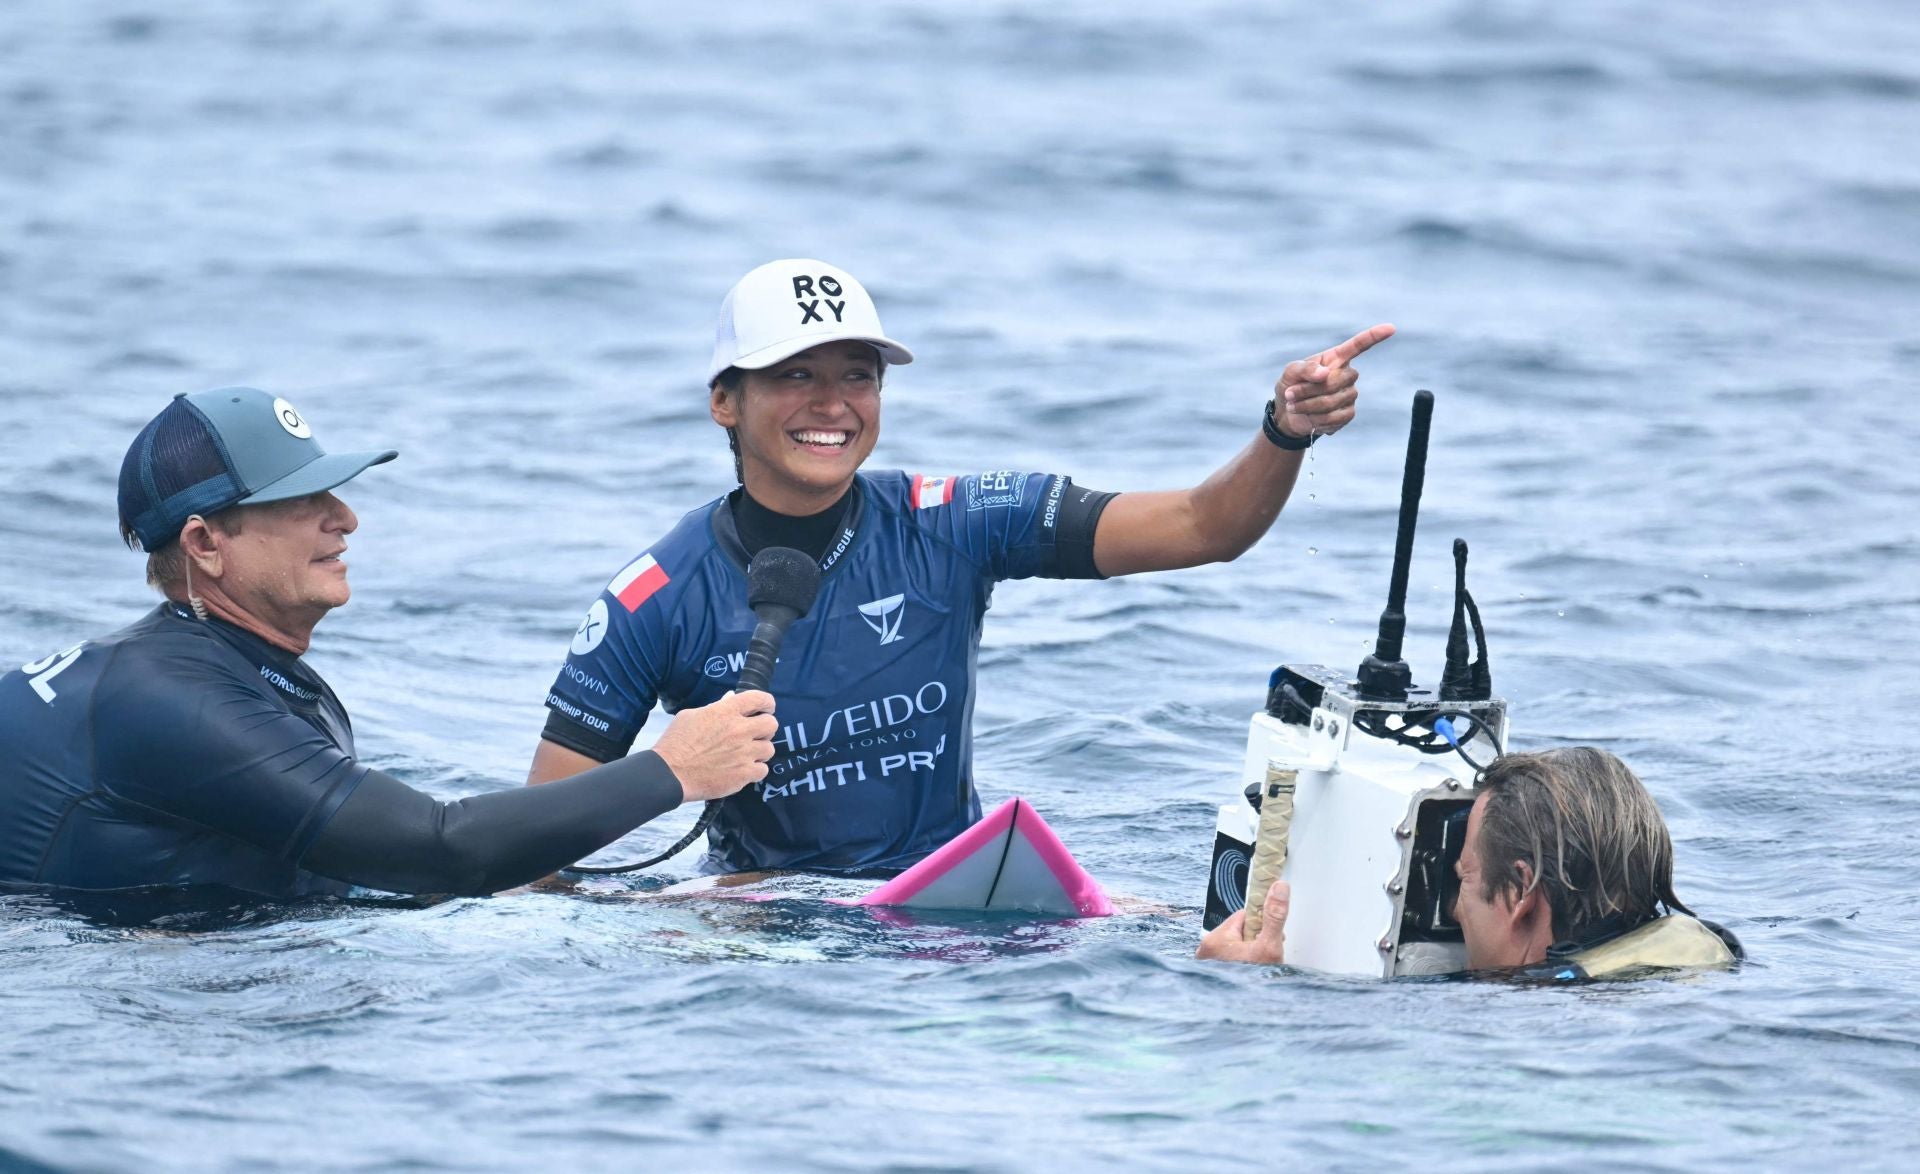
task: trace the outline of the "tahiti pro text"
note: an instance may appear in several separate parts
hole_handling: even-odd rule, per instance
[[[772,742],[782,753],[771,762],[769,778],[758,785],[764,798],[784,797],[919,770],[933,771],[947,739],[943,731],[932,749],[908,747],[921,738],[921,731],[906,723],[940,713],[949,701],[949,689],[937,680],[925,683],[912,693],[896,693],[829,711],[817,723],[805,721],[783,726]]]
[[[814,767],[784,782],[771,778],[752,784],[760,789],[763,800],[816,792],[835,786],[867,781],[871,777],[884,779],[891,775],[921,770],[934,771],[945,746],[946,739],[944,733],[931,751],[914,750],[880,755],[877,760],[866,758]],[[917,736],[917,731],[911,729],[884,736],[910,740]],[[793,758],[776,765],[776,772],[793,769]]]

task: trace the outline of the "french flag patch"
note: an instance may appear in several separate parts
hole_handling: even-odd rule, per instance
[[[924,475],[914,475],[911,484],[911,495],[915,509],[924,509],[949,504],[953,498],[955,478],[951,477],[931,477]]]
[[[630,613],[635,611],[649,598],[669,582],[669,577],[651,554],[644,554],[630,564],[611,581],[607,588]]]

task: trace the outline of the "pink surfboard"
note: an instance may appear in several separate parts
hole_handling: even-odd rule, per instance
[[[1006,910],[1069,918],[1105,917],[1116,911],[1099,884],[1079,864],[1033,807],[1016,796],[902,874],[850,904],[946,910]]]

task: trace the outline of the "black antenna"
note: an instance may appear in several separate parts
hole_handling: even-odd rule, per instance
[[[1455,538],[1453,547],[1456,573],[1454,614],[1446,651],[1446,668],[1439,691],[1440,701],[1489,700],[1492,696],[1486,638],[1479,610],[1466,584],[1467,544],[1463,539]],[[1477,657],[1468,665],[1467,630],[1470,621]]]
[[[1357,675],[1358,694],[1363,698],[1392,701],[1405,701],[1412,683],[1410,670],[1401,656],[1406,623],[1405,599],[1420,498],[1422,492],[1433,401],[1432,392],[1420,389],[1415,395],[1402,490],[1396,544],[1388,602],[1381,615],[1375,651],[1361,662]]]
[[[1455,592],[1453,616],[1446,648],[1445,666],[1438,694],[1442,702],[1472,698],[1473,682],[1469,659],[1466,607],[1468,596],[1465,580],[1468,548],[1464,539],[1456,538],[1452,544],[1455,567]]]

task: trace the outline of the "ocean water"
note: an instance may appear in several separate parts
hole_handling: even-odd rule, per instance
[[[311,658],[349,705],[368,759],[445,798],[519,783],[537,738],[546,686],[593,591],[679,514],[732,486],[700,386],[717,301],[738,274],[773,256],[820,255],[861,275],[920,362],[890,374],[878,468],[1045,468],[1116,491],[1193,484],[1248,440],[1281,365],[1384,319],[1401,334],[1361,360],[1361,418],[1319,449],[1273,534],[1233,565],[1103,584],[1012,583],[998,591],[982,656],[976,760],[985,800],[1027,795],[1107,887],[1162,910],[1082,924],[954,918],[890,926],[856,911],[661,903],[655,878],[409,908],[320,906],[120,929],[26,897],[0,901],[0,1168],[83,1170],[941,1170],[1317,1168],[1911,1168],[1920,1158],[1920,861],[1912,718],[1919,704],[1920,14],[1906,2],[1241,4],[737,3],[694,10],[624,3],[11,1],[0,12],[0,664],[23,662],[130,621],[153,599],[114,533],[114,474],[129,438],[175,392],[248,382],[290,397],[332,448],[394,444],[404,455],[352,484],[355,602],[323,623]],[[1384,596],[1408,400],[1418,386],[1438,394],[1408,649],[1420,681],[1437,678],[1449,597],[1448,538],[1465,535],[1518,745],[1603,744],[1637,766],[1672,823],[1682,898],[1742,936],[1753,959],[1736,974],[1563,991],[1468,983],[1373,983],[1193,962],[1212,826],[1274,663],[1357,663]]]

